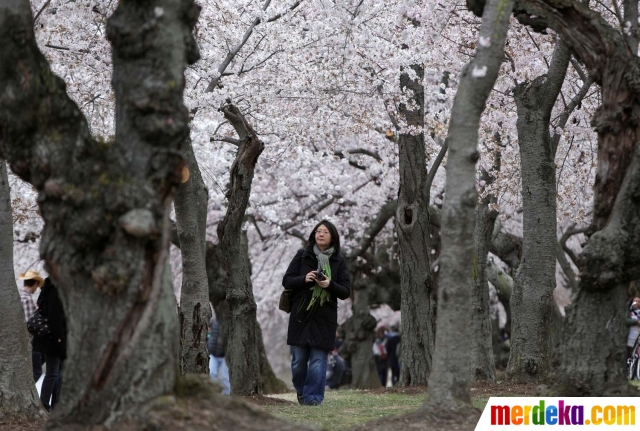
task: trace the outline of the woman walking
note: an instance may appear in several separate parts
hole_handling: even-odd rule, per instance
[[[291,346],[292,362],[292,379],[300,404],[314,406],[320,405],[324,398],[328,352],[334,349],[337,324],[337,299],[346,300],[350,295],[350,283],[346,260],[340,253],[340,243],[338,231],[333,224],[327,221],[319,222],[310,234],[307,247],[299,250],[291,262],[283,279],[283,287],[290,291],[291,312],[289,322],[287,344]]]
[[[34,335],[33,344],[33,349],[44,354],[44,360],[46,364],[46,370],[44,379],[42,385],[40,397],[43,405],[47,411],[51,411],[57,402],[59,397],[61,381],[61,366],[62,362],[66,357],[66,322],[62,304],[56,288],[48,276],[44,282],[40,295],[37,301],[37,305],[40,312],[47,320],[48,325],[51,332],[47,335]]]

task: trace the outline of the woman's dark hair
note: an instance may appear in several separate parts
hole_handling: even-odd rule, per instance
[[[316,231],[322,224],[328,229],[331,236],[331,242],[330,246],[334,248],[334,254],[336,255],[340,253],[340,239],[339,234],[336,227],[330,222],[326,220],[323,220],[316,225],[313,229],[309,237],[308,243],[308,247],[311,251],[316,243],[315,238]]]

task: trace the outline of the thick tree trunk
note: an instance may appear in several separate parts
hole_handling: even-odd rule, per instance
[[[6,163],[4,159],[0,159],[0,370],[0,421],[8,419],[42,419],[46,415],[43,409],[36,390],[31,371],[31,347],[26,327],[24,313],[20,298],[15,281],[13,254],[13,220]]]
[[[258,323],[257,325],[258,343],[259,361],[259,365],[262,384],[263,394],[277,394],[290,392],[286,384],[276,376],[268,360],[261,329]]]
[[[506,375],[510,380],[523,383],[543,381],[549,369],[548,341],[552,311],[554,304],[553,292],[555,288],[556,256],[558,248],[556,214],[556,177],[555,160],[556,148],[552,143],[549,130],[552,110],[565,78],[571,55],[570,49],[560,40],[557,45],[547,74],[529,82],[522,83],[516,88],[515,95],[518,117],[517,124],[521,163],[523,212],[523,257],[515,279],[511,303],[512,320],[510,360]]]
[[[180,321],[180,374],[193,373],[208,373],[209,362],[206,347],[207,328],[211,315],[208,296],[208,284],[206,266],[206,246],[205,242],[208,195],[208,191],[203,181],[191,144],[191,139],[187,137],[181,150],[190,177],[177,188],[174,201],[177,229],[180,245],[183,273],[179,315]]]
[[[447,166],[445,198],[442,213],[442,251],[440,259],[441,272],[438,305],[435,356],[425,404],[441,414],[472,410],[469,390],[470,380],[468,346],[462,340],[469,340],[472,334],[470,321],[460,316],[460,307],[471,303],[471,292],[473,288],[473,274],[475,210],[477,198],[475,186],[476,165],[479,155],[477,149],[479,121],[487,99],[497,77],[504,55],[503,48],[514,0],[489,0],[485,6],[476,54],[475,58],[463,69],[452,111],[448,135],[449,155]]]
[[[398,196],[397,212],[395,218],[399,252],[401,287],[402,333],[402,350],[400,383],[404,386],[426,385],[430,374],[434,342],[435,304],[431,297],[433,289],[430,267],[430,243],[429,198],[430,194],[423,129],[424,123],[424,91],[422,83],[425,70],[420,66],[415,65],[410,67],[416,75],[415,81],[405,71],[400,78],[401,91],[411,92],[410,100],[418,107],[414,111],[405,104],[400,105],[399,111],[406,121],[406,126],[412,128],[413,132],[401,133],[399,137],[399,152],[400,182]]]
[[[259,330],[256,318],[256,305],[253,295],[251,276],[251,265],[242,245],[242,228],[251,190],[251,185],[257,160],[264,148],[264,145],[236,107],[230,104],[222,108],[226,119],[234,126],[240,137],[240,142],[235,160],[231,169],[231,185],[228,194],[228,208],[224,219],[218,226],[217,231],[220,242],[222,262],[227,273],[229,283],[227,288],[226,297],[230,307],[230,323],[229,340],[227,346],[227,358],[229,362],[232,393],[240,395],[262,394],[262,384],[260,375],[258,343]]]
[[[113,81],[116,97],[116,142],[96,142],[90,135],[84,115],[66,94],[64,82],[53,74],[36,44],[30,3],[24,0],[0,3],[0,65],[0,155],[8,159],[14,172],[34,185],[39,192],[38,202],[45,222],[40,249],[49,273],[58,287],[67,312],[68,333],[68,355],[62,400],[48,421],[47,429],[69,429],[72,425],[113,424],[123,418],[139,415],[141,405],[174,389],[178,343],[176,303],[170,286],[163,282],[167,252],[167,209],[182,163],[176,152],[188,133],[188,114],[182,102],[185,65],[198,59],[197,47],[191,33],[200,9],[191,1],[122,2],[108,22],[107,33],[113,47]]]
[[[474,231],[475,253],[473,276],[474,281],[472,302],[473,306],[471,319],[472,331],[472,336],[470,340],[472,351],[471,371],[473,380],[482,380],[495,381],[495,363],[492,342],[492,322],[490,312],[490,306],[489,287],[486,273],[488,250],[492,235],[495,222],[498,212],[489,208],[490,196],[479,201],[475,211],[475,227]]]
[[[378,375],[375,361],[372,351],[375,336],[374,331],[377,325],[376,319],[369,312],[369,302],[367,289],[358,289],[352,284],[353,315],[343,324],[345,331],[345,339],[340,351],[341,355],[350,362],[352,373],[351,387],[355,389],[374,389],[382,387]]]
[[[221,333],[228,334],[228,330],[230,321],[229,316],[230,314],[229,305],[226,300],[227,280],[227,275],[222,266],[222,261],[219,254],[220,250],[219,246],[207,241],[207,270],[209,285],[209,299],[215,311],[217,321],[220,326]],[[268,360],[260,326],[256,322],[257,334],[257,347],[260,359],[259,366],[262,383],[263,394],[283,393],[288,391],[286,384],[276,376]],[[248,239],[245,231],[243,231],[242,240],[242,246],[247,260],[249,260],[249,250]]]
[[[640,136],[640,85],[640,76],[636,54],[631,52],[621,33],[609,25],[598,13],[579,3],[569,3],[556,0],[523,0],[520,4],[527,13],[541,18],[558,32],[577,58],[585,64],[595,82],[602,86],[602,104],[591,121],[598,133],[598,165],[594,187],[594,214],[592,228],[595,232],[589,239],[579,259],[580,285],[576,299],[567,312],[559,355],[560,363],[553,367],[555,389],[564,395],[576,395],[593,396],[624,393],[631,389],[625,378],[625,298],[628,282],[640,277],[640,199],[640,147],[637,143]]]

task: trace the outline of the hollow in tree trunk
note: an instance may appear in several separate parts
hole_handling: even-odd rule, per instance
[[[399,138],[400,182],[398,194],[397,214],[395,218],[399,252],[401,288],[402,332],[402,350],[400,383],[405,386],[426,385],[431,369],[431,361],[434,343],[435,305],[432,299],[433,285],[430,268],[430,242],[429,199],[430,193],[423,128],[424,124],[424,91],[422,83],[424,70],[421,66],[415,65],[410,67],[416,76],[413,80],[406,71],[401,74],[400,80],[401,90],[410,93],[410,99],[417,108],[413,110],[406,104],[401,104],[399,111],[406,121],[406,126],[415,130],[400,133]]]

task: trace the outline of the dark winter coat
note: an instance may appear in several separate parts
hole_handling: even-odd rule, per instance
[[[41,336],[35,335],[33,339],[33,350],[47,355],[56,356],[63,360],[66,358],[67,334],[66,320],[63,308],[57,289],[47,277],[37,301],[37,305],[42,315],[47,318],[51,334],[47,336]]]
[[[317,348],[327,351],[334,350],[337,325],[337,299],[346,300],[350,295],[350,286],[349,275],[346,261],[342,255],[338,254],[332,255],[329,260],[332,277],[327,290],[330,294],[330,300],[314,309],[307,311],[315,282],[308,283],[304,280],[308,272],[318,270],[318,261],[313,251],[306,249],[300,249],[291,262],[283,278],[283,285],[285,289],[291,290],[290,295],[291,311],[289,320],[287,344],[304,347],[308,346]]]
[[[210,324],[212,331],[208,333],[207,348],[209,354],[215,357],[219,358],[225,356],[225,352],[224,339],[220,332],[220,328],[218,323],[215,319],[211,319]]]

